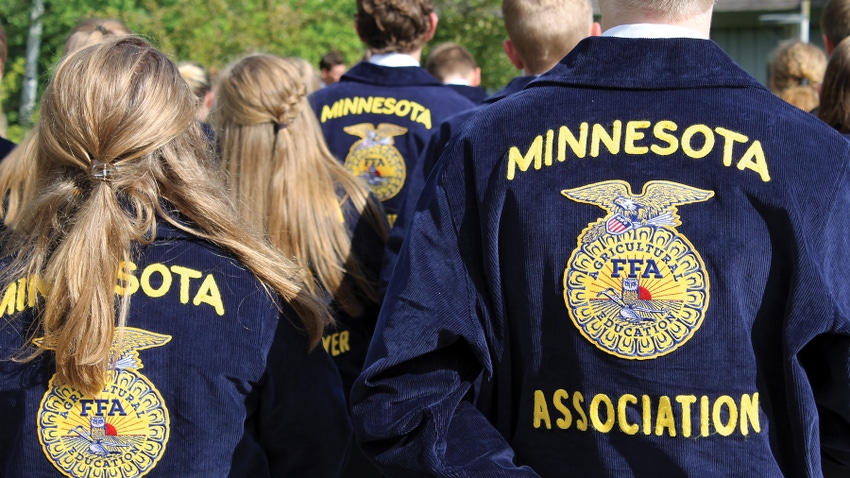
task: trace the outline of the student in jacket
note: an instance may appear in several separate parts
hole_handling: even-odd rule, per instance
[[[399,256],[364,369],[351,393],[355,433],[362,448],[388,476],[820,476],[825,462],[850,465],[850,311],[849,245],[844,219],[850,204],[850,142],[817,118],[782,101],[734,63],[709,37],[713,0],[599,0],[604,35],[583,40],[559,64],[523,90],[484,109],[461,127],[429,178]]]
[[[310,96],[310,102],[318,118],[331,152],[353,174],[365,182],[382,202],[391,225],[395,219],[406,190],[412,180],[410,174],[433,131],[450,115],[474,107],[473,103],[441,83],[420,66],[422,48],[435,34],[438,19],[431,0],[358,0],[355,26],[360,37],[369,50],[369,58],[348,70],[339,82],[321,89]]]
[[[195,120],[195,99],[173,63],[144,40],[125,35],[74,51],[63,58],[44,94],[33,153],[36,192],[12,223],[1,274],[3,327],[0,331],[0,418],[7,428],[0,441],[0,469],[5,476],[245,476],[338,476],[348,449],[350,426],[338,373],[319,343],[330,318],[322,297],[313,293],[302,268],[261,239],[261,234],[239,222],[219,182],[205,169],[208,153]]]

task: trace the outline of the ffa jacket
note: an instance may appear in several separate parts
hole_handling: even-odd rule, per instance
[[[446,84],[449,88],[457,92],[475,104],[481,104],[488,96],[486,90],[480,87],[474,86],[455,84]]]
[[[323,346],[331,356],[340,373],[346,398],[354,380],[360,374],[374,329],[380,306],[380,302],[365,306],[362,314],[356,317],[348,315],[337,302],[331,302],[330,307],[333,312],[336,323],[328,328],[323,337]],[[363,273],[375,284],[379,279],[385,243],[371,223],[361,216],[350,200],[346,200],[343,209],[343,216],[351,238],[351,253],[360,263]],[[380,208],[380,203],[374,196],[370,196],[370,201],[374,201]],[[350,281],[351,277],[345,277],[343,281]]]
[[[822,463],[850,465],[850,268],[850,240],[844,223],[850,203],[850,143],[813,116],[782,102],[745,73],[713,41],[685,39],[639,40],[601,37],[583,40],[559,65],[518,93],[483,110],[462,126],[429,179],[401,250],[364,369],[351,394],[355,432],[362,447],[390,476],[821,476]]]
[[[131,295],[129,316],[112,375],[99,396],[89,396],[55,382],[55,368],[50,351],[31,363],[16,363],[7,359],[32,344],[50,349],[49,343],[26,340],[38,294],[37,282],[23,279],[5,286],[0,307],[5,325],[0,331],[0,399],[0,416],[5,432],[0,439],[0,476],[177,476],[184,477],[339,476],[350,439],[350,425],[338,374],[322,346],[310,352],[296,314],[284,304],[283,313],[252,274],[216,246],[161,223],[154,243],[140,246],[134,262],[122,265],[117,292]]]
[[[485,106],[496,102],[524,88],[524,87],[537,76],[521,76],[513,79],[504,87],[486,99],[477,107],[454,114],[444,121],[432,135],[426,148],[414,166],[407,192],[388,238],[381,271],[381,289],[383,293],[394,269],[398,253],[408,228],[411,217],[426,180],[453,133],[457,131],[464,122]]]
[[[320,122],[330,150],[356,176],[363,178],[382,202],[392,225],[405,192],[410,180],[409,175],[431,134],[442,121],[454,113],[474,107],[473,103],[441,83],[421,67],[389,67],[361,62],[343,75],[341,81],[313,93],[310,97],[310,102]]]

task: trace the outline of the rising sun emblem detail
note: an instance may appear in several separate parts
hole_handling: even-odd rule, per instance
[[[146,475],[156,466],[163,454],[169,437],[169,416],[161,394],[146,377],[138,371],[143,367],[137,351],[161,346],[170,341],[171,337],[133,328],[124,328],[122,337],[113,343],[114,369],[110,371],[104,389],[96,396],[88,396],[69,386],[57,386],[55,375],[50,381],[38,414],[38,437],[46,457],[64,475],[70,477],[140,477]],[[45,349],[54,349],[42,339],[36,339],[34,344]]]
[[[403,127],[387,123],[381,123],[375,128],[371,123],[363,123],[343,128],[346,133],[362,138],[352,145],[344,163],[345,168],[355,176],[364,180],[374,193],[382,202],[394,197],[402,190],[406,176],[405,160],[394,145],[394,137],[407,133],[408,129]]]
[[[705,201],[714,196],[714,192],[666,181],[649,181],[640,196],[633,195],[628,182],[613,180],[562,191],[565,197],[577,202],[596,205],[606,210],[608,214],[587,227],[579,237],[564,274],[564,298],[572,321],[586,339],[605,352],[618,357],[635,360],[653,359],[668,354],[686,343],[700,327],[709,303],[709,280],[703,261],[688,239],[675,229],[681,224],[676,206]]]

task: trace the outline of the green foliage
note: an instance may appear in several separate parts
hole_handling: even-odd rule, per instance
[[[494,92],[503,86],[520,73],[511,63],[503,51],[502,45],[507,36],[502,21],[500,0],[436,0],[435,4],[439,18],[437,31],[434,38],[429,45],[434,46],[444,42],[454,42],[460,44],[472,54],[482,71],[482,86],[490,92]],[[422,56],[426,57],[429,50],[427,47]]]
[[[60,57],[67,34],[80,20],[94,17],[119,19],[135,32],[149,39],[176,61],[191,60],[206,66],[213,71],[221,69],[229,62],[247,53],[263,52],[304,58],[317,67],[320,57],[333,48],[339,50],[350,64],[357,63],[365,51],[354,29],[355,0],[45,0],[39,70],[40,95]],[[504,37],[499,0],[434,0],[440,17],[436,36],[429,45],[451,40],[465,46],[475,57],[482,69],[482,85],[493,92],[518,73],[501,50]],[[7,33],[9,48],[6,73],[0,86],[0,104],[9,121],[9,136],[17,141],[27,132],[17,125],[31,2],[0,0],[0,15]]]

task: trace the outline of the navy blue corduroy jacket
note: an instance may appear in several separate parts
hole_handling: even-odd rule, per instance
[[[447,86],[442,84],[421,67],[390,67],[361,62],[346,72],[338,83],[314,92],[309,98],[311,105],[320,121],[325,138],[332,153],[355,175],[365,180],[383,204],[391,224],[395,219],[408,184],[413,179],[410,174],[433,131],[450,115],[474,107],[473,103]]]
[[[350,424],[338,372],[321,345],[308,354],[308,341],[293,310],[285,304],[279,307],[251,272],[217,247],[160,222],[155,242],[140,246],[133,262],[121,266],[117,293],[130,294],[130,311],[120,347],[115,348],[115,369],[99,396],[87,396],[70,387],[57,385],[51,352],[27,364],[7,360],[22,350],[40,293],[37,281],[23,279],[4,286],[0,308],[4,325],[0,334],[0,420],[5,428],[0,440],[0,475],[12,477],[58,476],[83,477],[110,476],[192,477],[339,476],[350,443]],[[51,345],[35,339],[39,347],[50,349]]]
[[[450,142],[422,194],[392,276],[365,367],[350,396],[357,439],[389,476],[821,476],[822,460],[850,465],[850,246],[845,220],[850,208],[850,143],[815,117],[784,103],[750,77],[711,41],[686,39],[639,40],[601,37],[583,40],[559,65],[523,90],[475,114]]]

